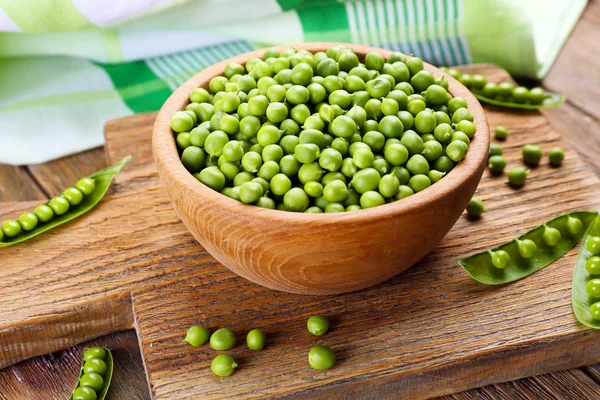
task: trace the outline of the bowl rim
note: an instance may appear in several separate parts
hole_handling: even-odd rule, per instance
[[[189,79],[174,91],[161,108],[155,120],[152,139],[152,150],[159,174],[165,169],[171,182],[184,187],[195,196],[213,204],[217,204],[225,211],[250,219],[257,219],[283,223],[290,222],[323,224],[332,223],[338,224],[343,222],[355,224],[392,217],[417,210],[427,203],[436,202],[461,187],[478,173],[480,167],[487,159],[489,148],[489,129],[482,106],[471,92],[457,80],[430,64],[424,62],[424,68],[437,77],[443,76],[448,80],[450,93],[455,97],[459,96],[465,99],[469,109],[473,113],[476,132],[470,144],[467,156],[452,169],[444,178],[427,188],[406,198],[379,206],[350,212],[330,213],[302,213],[268,209],[242,203],[226,196],[206,186],[196,179],[181,163],[176,146],[175,136],[170,126],[170,118],[174,112],[183,110],[189,102],[189,95],[194,88],[201,87],[207,88],[211,78],[222,75],[225,67],[230,61],[244,64],[249,59],[255,57],[260,58],[267,48],[261,48],[226,59],[203,70]],[[393,51],[374,47],[355,44],[332,42],[309,42],[303,43],[275,46],[278,52],[290,48],[310,50],[315,53],[336,45],[343,45],[353,49],[359,56],[375,50],[387,58]]]

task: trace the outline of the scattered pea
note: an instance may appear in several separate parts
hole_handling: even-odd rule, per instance
[[[238,365],[230,354],[219,354],[212,360],[211,365],[211,369],[214,374],[221,377],[225,377],[229,376],[233,374]]]
[[[307,322],[307,328],[310,333],[316,336],[322,336],[328,331],[329,327],[329,323],[328,319],[321,315],[314,315],[309,318]]]
[[[542,151],[540,146],[536,144],[528,144],[523,147],[522,151],[523,159],[527,164],[532,165],[538,165],[542,157]]]
[[[314,346],[309,352],[308,357],[309,365],[314,369],[321,370],[325,370],[330,369],[334,365],[336,360],[335,353],[327,347],[323,346]]]
[[[506,139],[508,135],[508,130],[503,126],[497,126],[495,129],[495,138],[498,140],[502,141],[506,140]]]
[[[210,335],[209,331],[206,327],[199,325],[195,325],[190,327],[187,332],[184,341],[195,347],[200,346],[204,344],[209,341]]]
[[[469,202],[466,208],[466,210],[469,216],[474,217],[480,217],[482,213],[486,211],[483,203],[479,198],[475,197],[469,201]]]
[[[522,167],[515,167],[509,171],[508,176],[509,181],[510,185],[517,187],[523,186],[525,183],[529,171]]]
[[[551,149],[550,150],[548,154],[550,165],[555,166],[560,166],[562,163],[564,159],[564,152],[560,147],[555,147]]]
[[[213,333],[210,338],[210,346],[215,350],[228,350],[232,348],[236,345],[236,339],[234,333],[230,330],[226,328],[220,328]]]

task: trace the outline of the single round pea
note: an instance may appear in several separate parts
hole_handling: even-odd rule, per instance
[[[435,84],[431,84],[426,90],[424,96],[428,104],[433,105],[440,105],[446,103],[448,94],[447,90],[441,86]]]
[[[178,133],[183,132],[189,132],[193,128],[194,122],[190,114],[184,111],[178,111],[173,114],[170,120],[170,125],[173,130]]]
[[[422,138],[418,134],[413,131],[406,131],[403,135],[400,141],[403,146],[407,149],[410,155],[421,154],[424,150],[424,144]]]
[[[503,82],[499,84],[498,83],[496,90],[496,96],[497,98],[506,99],[510,97],[512,95],[513,91],[513,87],[512,83],[508,82]]]
[[[552,247],[556,246],[561,238],[561,234],[559,230],[555,228],[551,227],[545,226],[544,232],[542,236],[544,241],[547,245]]]
[[[206,89],[202,88],[194,88],[191,93],[190,96],[190,101],[194,103],[205,103],[209,101],[210,99],[210,95],[208,91]]]
[[[567,228],[570,234],[572,235],[576,235],[580,233],[582,231],[583,227],[582,221],[578,218],[570,216],[569,216],[567,220]]]
[[[416,93],[420,93],[426,91],[428,87],[435,84],[435,79],[430,72],[425,70],[422,70],[414,74],[411,72],[412,78],[410,79],[410,83],[413,87]],[[409,68],[410,70],[410,65]]]
[[[265,347],[266,341],[266,335],[262,330],[258,329],[252,329],[247,335],[246,341],[247,345],[250,350],[261,350]]]
[[[84,194],[87,195],[91,194],[95,189],[95,181],[91,178],[87,178],[87,177],[79,180],[74,186],[78,189]]]
[[[489,150],[488,157],[497,156],[501,156],[503,153],[502,147],[499,145],[495,143],[491,143],[490,146]]]
[[[497,84],[492,82],[487,82],[484,86],[481,92],[484,97],[491,98],[495,98],[497,94]]]
[[[259,207],[271,209],[276,209],[276,206],[275,201],[267,197],[262,197],[257,201],[256,205]]]
[[[368,81],[366,87],[367,91],[371,97],[376,98],[382,98],[387,96],[390,91],[392,87],[390,81],[384,78],[379,77],[372,80]]]
[[[279,162],[283,156],[284,151],[283,150],[281,146],[276,144],[271,144],[264,147],[262,153],[262,158],[264,162],[272,161]]]
[[[449,172],[455,166],[455,162],[451,160],[448,156],[444,155],[441,155],[434,163],[434,168],[439,171],[444,172]]]
[[[594,256],[589,258],[586,262],[586,271],[592,275],[600,275],[600,257],[596,256]]]
[[[311,206],[313,207],[309,207],[305,212],[306,213],[323,213],[324,211],[320,208],[316,206]]]
[[[363,209],[359,206],[361,205],[351,205],[346,207],[346,212],[355,211],[356,211]]]
[[[475,197],[473,197],[469,202],[466,208],[466,210],[469,216],[474,217],[480,217],[482,213],[484,213],[486,210],[483,203],[479,198]]]
[[[184,341],[195,347],[200,346],[206,343],[209,339],[210,335],[209,331],[206,327],[199,325],[192,325],[188,330],[185,337]]]
[[[281,173],[277,173],[270,181],[270,188],[272,193],[276,195],[283,195],[292,188],[292,183],[290,179],[285,175]]]
[[[458,162],[464,159],[468,151],[468,144],[462,141],[455,140],[448,145],[446,149],[446,155],[451,159],[456,162]]]
[[[50,200],[51,201],[47,204],[53,211],[56,216],[61,215],[66,213],[69,209],[70,205],[69,203],[64,197],[60,196],[57,196]]]
[[[533,104],[541,104],[544,100],[546,96],[545,90],[539,87],[535,87],[530,90],[529,89],[528,100]]]
[[[437,141],[433,140],[434,141],[428,141],[423,143],[423,147],[422,154],[428,162],[433,162],[439,158],[443,153],[443,148],[441,144]]]
[[[305,164],[314,162],[320,156],[319,148],[316,144],[310,143],[306,143],[304,144],[300,144],[296,146],[294,150],[294,154],[297,160],[302,163]]]
[[[379,123],[378,130],[387,138],[400,138],[404,130],[404,126],[398,117],[393,115],[389,115],[382,118]]]
[[[414,119],[413,115],[409,112],[405,110],[401,110],[403,111],[399,111],[397,115],[400,120],[402,123],[404,129],[412,129],[414,125]]]
[[[375,191],[367,191],[361,195],[360,200],[360,204],[363,209],[371,208],[374,207],[385,204],[385,200],[383,196],[379,192]]]
[[[505,141],[508,135],[508,130],[503,126],[499,126],[501,125],[495,127],[495,136],[496,140]]]
[[[97,398],[97,393],[92,388],[85,386],[81,386],[74,390],[72,397],[73,400],[96,400]]]
[[[469,139],[473,138],[476,132],[476,128],[475,124],[471,121],[467,120],[461,120],[456,126],[456,130],[464,132],[468,137]]]
[[[93,358],[86,360],[83,367],[84,373],[88,373],[93,372],[98,374],[102,376],[104,376],[105,373],[107,368],[106,364],[103,359],[96,358]]]
[[[592,279],[586,283],[586,290],[588,294],[591,298],[600,298],[600,279]]]
[[[379,185],[380,177],[379,173],[375,169],[371,168],[367,168],[357,172],[353,177],[351,184],[353,189],[362,194],[368,191],[373,191],[377,189]]]
[[[38,218],[37,217],[34,213],[30,212],[25,212],[18,217],[18,222],[24,231],[29,231],[33,229],[37,226],[38,222]]]
[[[227,328],[220,328],[211,335],[210,340],[210,346],[215,350],[228,350],[236,346],[236,340],[235,336],[231,330]]]
[[[342,204],[338,203],[330,203],[324,208],[324,212],[327,213],[343,212],[345,211],[345,207]]]
[[[252,173],[256,173],[260,169],[263,164],[262,156],[258,153],[253,151],[249,151],[243,155],[241,161],[241,165],[244,170]]]
[[[357,131],[357,126],[355,121],[351,118],[347,116],[342,115],[335,118],[329,127],[329,132],[336,136],[341,137],[348,138],[354,135]]]
[[[398,178],[393,174],[388,174],[381,177],[378,188],[380,194],[386,198],[390,198],[396,195],[399,189],[400,184]]]
[[[281,131],[275,126],[263,124],[263,125],[259,131],[256,138],[259,144],[260,144],[264,147],[268,145],[278,143],[282,135]]]
[[[398,178],[400,185],[405,185],[409,182],[410,176],[411,176],[409,171],[404,167],[398,166],[396,166],[392,168],[391,173],[392,173]]]
[[[400,200],[404,198],[408,197],[414,194],[414,192],[412,188],[406,185],[400,185],[398,192],[395,197],[396,200]]]
[[[280,173],[280,168],[278,163],[274,161],[268,161],[263,164],[259,170],[257,175],[263,179],[267,180],[265,181],[270,181],[275,175]]]
[[[435,170],[431,170],[428,172],[428,176],[432,184],[436,183],[444,177],[446,173],[444,172],[439,171]]]
[[[596,302],[590,306],[590,312],[592,319],[596,320],[600,320],[600,302]]]
[[[330,369],[334,365],[336,360],[335,353],[327,347],[319,345],[314,347],[309,351],[308,358],[309,365],[314,369],[319,370],[325,370]]]
[[[339,180],[345,183],[346,183],[346,177],[340,172],[328,172],[322,177],[321,182],[325,187],[328,183],[329,183],[335,180]]]
[[[14,220],[5,220],[2,224],[2,231],[4,235],[10,238],[10,237],[14,237],[18,235],[22,232],[22,228],[18,221]]]
[[[212,360],[211,365],[211,369],[214,374],[221,377],[226,377],[232,375],[238,365],[230,354],[219,354]]]
[[[502,250],[500,250],[493,252],[492,250],[491,254],[491,257],[493,266],[499,269],[503,269],[507,267],[510,263],[511,259],[510,260],[510,256],[506,251]]]
[[[458,79],[462,84],[469,88],[471,87],[472,80],[472,76],[470,74],[466,73],[459,76]]]
[[[321,315],[314,315],[309,318],[307,322],[307,328],[310,333],[316,336],[322,336],[328,331],[329,327],[329,322],[327,318]]]
[[[455,141],[457,140],[462,141],[468,144],[470,144],[470,140],[467,135],[464,132],[457,130],[452,134],[451,141]]]
[[[468,106],[467,103],[465,99],[461,97],[455,97],[449,101],[448,104],[448,109],[451,114],[454,114],[457,110],[461,108],[465,108],[465,110]]]
[[[352,178],[357,171],[358,170],[355,164],[354,165],[353,159],[348,157],[349,158],[345,158],[342,162],[342,167],[341,165],[340,171],[345,177]]]
[[[524,185],[529,171],[524,168],[519,166],[514,168],[509,171],[508,176],[509,181],[510,185],[518,187]]]
[[[244,182],[240,187],[240,199],[242,203],[249,204],[254,203],[263,196],[263,186],[259,183],[250,181],[252,182]]]
[[[448,112],[435,110],[434,114],[435,116],[436,122],[436,126],[443,123],[450,124],[451,124],[451,119],[447,113]],[[458,125],[464,122],[468,123],[471,121],[465,120],[459,122],[459,124],[457,124],[457,130],[459,130]]]
[[[341,153],[337,150],[333,148],[327,148],[320,154],[319,159],[319,165],[324,169],[330,171],[336,171],[340,169],[342,164],[343,158]]]
[[[411,177],[408,183],[408,186],[416,193],[421,191],[425,189],[430,186],[431,186],[431,181],[427,175],[418,174],[420,175],[415,175]]]
[[[213,189],[219,191],[224,187],[225,183],[225,177],[221,171],[216,167],[210,167],[203,169],[199,174],[195,175],[200,182]]]
[[[523,147],[522,151],[522,155],[524,160],[527,164],[534,165],[538,165],[542,157],[542,151],[540,146],[536,144],[528,144]]]
[[[70,205],[74,206],[80,204],[83,199],[83,195],[81,191],[75,187],[70,187],[65,190],[62,195],[66,198]],[[185,149],[184,152],[185,154]]]
[[[370,148],[358,148],[354,153],[352,157],[354,163],[357,167],[362,169],[370,167],[373,163],[374,159],[374,155]]]
[[[190,137],[190,133],[186,132],[182,132],[177,135],[176,140],[178,148],[183,150],[191,145]]]
[[[327,183],[324,187],[323,192],[323,196],[327,201],[332,202],[341,202],[345,200],[348,194],[348,190],[345,183],[340,180],[334,180]]]
[[[492,155],[488,160],[488,167],[492,173],[497,174],[498,174],[502,173],[507,164],[506,160],[503,156],[499,155]]]
[[[600,236],[590,236],[587,241],[586,246],[587,250],[591,252],[594,255],[600,253]]]
[[[101,375],[93,372],[89,372],[91,373],[86,373],[79,379],[80,387],[88,387],[92,389],[97,392],[103,388],[104,384],[104,380]]]
[[[442,123],[435,127],[434,131],[433,132],[436,139],[442,144],[449,144],[451,140],[453,131],[451,125],[446,123]]]
[[[518,250],[520,256],[526,259],[530,259],[531,258],[535,255],[537,251],[537,246],[536,244],[533,240],[529,239],[517,240]]]
[[[382,176],[386,174],[390,171],[391,167],[387,161],[379,155],[378,154],[373,162],[372,167],[378,171]]]
[[[315,162],[311,163],[305,164],[299,168],[298,173],[298,179],[304,184],[310,181],[320,181],[323,175],[323,171],[319,164]]]
[[[473,74],[471,78],[471,88],[475,90],[476,91],[482,90],[486,83],[487,83],[487,79],[482,75],[480,74]]]
[[[529,100],[529,91],[526,87],[520,86],[513,89],[512,95],[514,102],[519,103],[524,103]]]
[[[426,109],[426,105],[424,101],[417,99],[415,100],[409,101],[408,105],[407,106],[407,110],[414,118],[418,114]]]
[[[452,122],[457,125],[460,121],[467,120],[473,122],[474,118],[472,112],[469,110],[465,108],[459,108],[452,116]]]
[[[48,205],[44,204],[43,204],[36,207],[33,212],[36,216],[37,217],[39,222],[46,222],[50,220],[54,215],[54,214],[52,210]]]
[[[313,198],[319,197],[323,195],[323,186],[320,182],[312,181],[308,181],[304,186],[304,191],[311,197],[315,197]]]
[[[106,357],[106,352],[105,348],[98,346],[84,349],[83,356],[83,361],[93,358],[105,359]]]
[[[406,163],[406,167],[411,174],[415,175],[422,174],[426,175],[429,171],[429,164],[426,158],[420,154],[416,154],[411,156]]]
[[[559,166],[562,164],[565,155],[563,150],[559,147],[555,147],[551,149],[550,150],[548,154],[550,165],[555,166]]]
[[[409,154],[408,150],[404,145],[400,144],[394,144],[387,145],[384,149],[384,155],[386,160],[393,166],[398,166],[404,164],[408,160]]]
[[[295,187],[286,192],[283,198],[283,203],[289,211],[300,212],[304,212],[308,208],[310,200],[308,196],[304,190],[300,188]]]
[[[289,177],[294,177],[297,175],[302,164],[291,154],[283,157],[279,162],[280,172]]]

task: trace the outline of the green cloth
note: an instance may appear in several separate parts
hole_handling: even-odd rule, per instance
[[[520,0],[363,0],[351,1],[329,0],[135,0],[106,2],[97,0],[0,0],[0,143],[0,162],[12,164],[38,163],[103,144],[102,128],[107,119],[157,110],[176,87],[203,68],[237,54],[265,46],[310,41],[332,41],[367,44],[417,55],[436,65],[455,65],[482,62],[497,63],[516,76],[540,78],[545,75],[586,4],[586,0]]]

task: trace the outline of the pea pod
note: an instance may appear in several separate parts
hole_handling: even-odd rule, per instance
[[[576,262],[572,285],[572,305],[576,317],[582,324],[595,329],[600,329],[600,319],[592,317],[591,308],[594,304],[598,304],[595,308],[599,308],[600,299],[597,293],[593,296],[589,292],[590,281],[600,278],[600,249],[598,245],[600,242],[600,215],[597,215],[594,221],[587,230],[584,236]]]
[[[479,93],[473,93],[477,99],[483,102],[500,107],[533,110],[552,108],[556,107],[561,104],[566,100],[565,96],[561,94],[549,92],[546,92],[546,97],[541,104],[536,104],[518,103],[496,99],[486,97]]]
[[[36,226],[29,230],[20,230],[18,222],[15,226],[19,233],[12,237],[0,234],[0,247],[5,247],[22,242],[83,215],[99,203],[107,191],[115,175],[120,172],[125,165],[131,160],[130,155],[116,164],[107,168],[94,173],[88,177],[94,183],[88,188],[92,189],[90,193],[82,193],[72,187],[65,190],[62,196],[58,196],[51,200],[46,205],[50,205],[55,211],[49,211],[49,219],[45,222],[34,217]],[[60,216],[57,212],[59,205],[66,211],[60,211]],[[79,193],[79,197],[73,201],[73,195]],[[21,221],[21,226],[25,226]],[[56,203],[57,199],[61,201]]]
[[[530,275],[555,261],[575,246],[583,236],[585,231],[596,218],[597,212],[578,211],[559,216],[502,245],[457,261],[473,279],[485,284],[496,285],[515,281]]]
[[[73,393],[69,400],[84,400],[88,399],[105,400],[110,385],[113,372],[113,358],[109,349],[102,347],[84,348],[84,353],[81,370]]]

